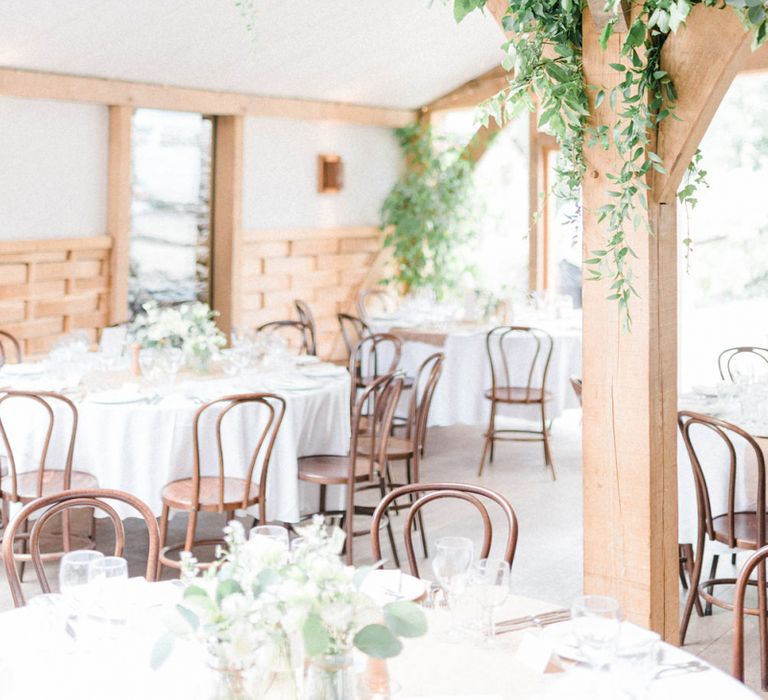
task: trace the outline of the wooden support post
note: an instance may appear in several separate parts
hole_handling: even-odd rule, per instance
[[[110,257],[110,283],[109,324],[126,322],[129,316],[128,303],[129,250],[131,227],[131,137],[132,107],[121,106],[109,106],[108,165],[107,190],[107,233],[112,239],[112,247]]]
[[[657,235],[651,237],[644,226],[629,231],[629,242],[639,258],[632,261],[633,283],[640,297],[632,299],[633,330],[624,333],[616,302],[608,299],[611,280],[584,284],[583,349],[584,362],[583,427],[584,518],[584,592],[618,597],[628,619],[659,632],[667,641],[678,641],[676,441],[676,387],[677,365],[676,342],[676,227],[674,203],[651,210],[651,223]],[[616,153],[595,147],[584,151],[589,168],[583,185],[585,257],[592,257],[591,251],[603,247],[605,229],[597,221],[597,209],[605,203],[610,184],[605,174],[619,172],[620,160]],[[610,86],[617,84],[619,74],[607,65],[619,61],[620,39],[614,36],[605,52],[599,47],[598,32],[589,16],[584,17],[584,64],[586,84]],[[614,117],[606,103],[593,113],[592,125],[611,124]]]
[[[239,322],[241,299],[241,277],[244,272],[241,268],[242,230],[243,144],[243,117],[239,116],[216,117],[214,145],[214,182],[212,216],[212,281],[211,292],[213,308],[219,312],[218,325],[226,334]],[[246,270],[245,274],[260,274],[262,270]]]
[[[547,202],[548,192],[546,151],[542,148],[539,137],[538,124],[538,115],[535,111],[530,113],[529,118],[529,224],[528,234],[529,240],[528,285],[530,291],[543,290],[546,286],[546,273],[547,264],[545,252],[545,245],[548,232],[548,211]]]

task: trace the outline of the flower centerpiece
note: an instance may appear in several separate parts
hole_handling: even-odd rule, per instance
[[[226,343],[226,337],[217,327],[214,320],[218,312],[211,310],[208,305],[200,302],[183,304],[177,307],[161,307],[155,302],[148,302],[142,306],[145,313],[136,317],[132,327],[132,332],[142,348],[179,348],[183,350],[188,363],[198,370],[205,370],[211,360]]]
[[[403,647],[400,638],[420,636],[426,632],[426,620],[420,608],[410,601],[396,601],[381,607],[359,589],[370,568],[347,567],[339,557],[345,534],[338,528],[325,527],[321,516],[299,531],[302,538],[290,553],[283,543],[260,535],[247,540],[241,523],[233,520],[225,529],[225,542],[215,563],[203,572],[189,555],[184,559],[183,578],[187,585],[178,609],[182,625],[158,640],[151,663],[156,667],[164,661],[179,633],[193,636],[206,647],[212,667],[222,672],[219,677],[224,689],[219,697],[237,700],[260,697],[284,700],[298,696],[299,679],[305,666],[304,696],[313,700],[344,700],[353,697],[352,652],[355,648],[372,658],[383,659],[398,655]],[[259,681],[255,684],[248,676],[255,667]]]

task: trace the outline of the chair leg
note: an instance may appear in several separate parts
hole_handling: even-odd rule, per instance
[[[550,443],[549,430],[547,423],[546,417],[545,402],[542,400],[541,407],[542,433],[543,440],[545,463],[551,470],[553,481],[557,479],[556,469],[552,459]]]
[[[326,507],[327,487],[324,483],[320,485],[319,504],[319,512],[324,514],[326,511]]]
[[[693,609],[695,600],[698,598],[698,590],[704,558],[704,532],[702,531],[698,534],[696,554],[694,558],[694,564],[690,579],[690,585],[681,623],[680,630],[680,646],[684,645],[688,627]]]
[[[719,554],[713,554],[712,562],[709,575],[709,579],[712,579],[716,577],[717,570],[717,566],[719,559]],[[705,606],[705,610],[704,612],[705,616],[710,616],[712,613],[712,604],[708,601]],[[708,592],[711,596],[713,594],[714,586],[710,586],[708,588]]]
[[[23,524],[22,533],[28,536],[22,537],[22,554],[27,554],[29,549],[28,545],[29,541],[29,519],[26,519]],[[19,563],[19,581],[23,583],[23,581],[26,563],[23,559]]]
[[[692,578],[694,559],[693,546],[689,543],[679,544],[681,581],[685,590],[689,590],[688,580]],[[701,617],[705,614],[702,607],[700,597],[697,595],[694,603],[697,615]]]
[[[386,527],[395,565],[398,569],[400,566],[399,557],[389,515],[387,513],[386,518]],[[386,483],[384,477],[380,476],[379,485],[380,494],[382,498],[386,495]]]
[[[686,576],[686,569],[687,561],[686,552],[684,544],[679,544],[678,547],[678,570],[680,582],[684,590],[688,591],[688,584]]]
[[[159,540],[160,538],[159,546],[161,551],[166,546],[167,540],[167,532],[170,513],[170,509],[168,505],[163,505],[159,526]],[[158,582],[162,579],[163,567],[164,566],[160,560],[158,563],[157,578]]]
[[[492,463],[493,455],[493,438],[495,423],[495,402],[492,401],[491,408],[491,412],[489,420],[488,430],[486,434],[478,472],[478,476],[482,476],[483,470],[485,465],[486,457],[490,447],[490,460]]]
[[[194,543],[196,530],[196,526],[198,514],[197,511],[189,511],[188,520],[185,542],[185,551],[190,551],[191,553]]]
[[[737,564],[737,553],[735,552],[733,552],[731,556],[731,564],[732,566],[736,566]]]

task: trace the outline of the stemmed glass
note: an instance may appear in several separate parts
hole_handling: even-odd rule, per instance
[[[74,636],[75,626],[80,620],[85,612],[86,597],[83,590],[89,581],[89,570],[92,563],[105,557],[102,553],[94,550],[75,550],[64,555],[61,559],[59,571],[59,589],[66,602],[69,613],[66,628],[69,635]]]
[[[621,614],[620,606],[617,600],[606,596],[581,596],[576,598],[571,608],[572,624],[572,630],[577,640],[580,651],[585,660],[594,670],[601,670],[609,666],[616,656],[620,632]]]
[[[91,597],[91,602],[93,609],[91,617],[101,622],[113,624],[124,624],[128,618],[120,591],[121,587],[128,578],[128,567],[127,562],[124,558],[117,556],[107,556],[92,561],[88,568],[88,583],[92,590]]]
[[[451,615],[451,627],[448,634],[449,641],[456,641],[460,636],[457,622],[456,607],[457,598],[465,590],[468,575],[473,559],[473,544],[471,540],[465,537],[442,537],[435,541],[435,554],[432,564],[433,570],[438,581],[444,592]]]
[[[251,528],[249,535],[249,539],[253,539],[256,537],[265,537],[280,543],[287,551],[289,548],[289,533],[286,527],[274,525],[259,525]]]
[[[485,643],[491,643],[495,636],[495,629],[494,610],[505,602],[509,594],[510,588],[510,568],[508,562],[502,559],[494,558],[477,560],[472,566],[470,573],[470,582],[471,590],[481,606],[485,620]]]

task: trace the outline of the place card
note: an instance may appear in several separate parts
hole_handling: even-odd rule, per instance
[[[554,670],[558,670],[555,663],[556,657],[554,647],[550,640],[541,635],[528,632],[524,634],[516,653],[516,660],[538,674],[543,674]]]

